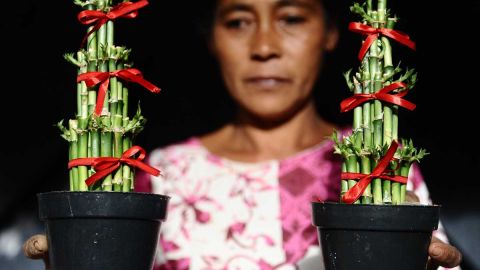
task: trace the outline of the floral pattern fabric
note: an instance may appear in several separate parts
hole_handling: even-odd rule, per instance
[[[161,170],[162,174],[158,178],[143,174],[138,178],[137,191],[149,191],[170,196],[167,221],[162,224],[158,252],[155,261],[155,270],[163,269],[180,270],[219,270],[242,269],[262,270],[311,269],[323,269],[323,261],[318,243],[316,229],[311,222],[311,201],[319,199],[325,201],[338,201],[341,167],[341,159],[333,153],[333,142],[329,140],[284,160],[275,160],[258,163],[244,163],[223,158],[210,153],[200,142],[198,138],[192,138],[184,142],[153,151],[149,158],[149,164]],[[414,191],[423,203],[431,204],[427,188],[416,165],[410,173],[407,189]],[[433,233],[442,240],[447,241],[443,227]]]

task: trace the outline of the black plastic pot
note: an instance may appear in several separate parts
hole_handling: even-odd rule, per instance
[[[428,247],[430,243],[433,230],[437,229],[439,218],[439,206],[408,205],[393,206],[387,205],[351,205],[335,203],[328,203],[312,202],[312,209],[313,224],[317,227],[325,264],[326,270],[425,270],[428,259]]]
[[[142,193],[90,192],[63,192],[38,193],[39,214],[41,219],[45,222],[48,241],[50,262],[53,270],[151,270],[152,266],[161,223],[166,217],[169,197],[154,194]]]

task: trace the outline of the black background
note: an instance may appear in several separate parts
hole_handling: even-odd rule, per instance
[[[479,171],[480,163],[480,137],[476,131],[480,122],[478,91],[480,55],[477,41],[479,33],[480,0],[450,1],[446,4],[439,1],[397,0],[390,5],[400,19],[397,28],[409,34],[417,43],[418,48],[415,52],[395,43],[393,52],[397,60],[401,58],[404,67],[416,68],[419,74],[419,82],[407,98],[419,106],[415,112],[401,111],[401,136],[413,139],[416,145],[427,149],[430,154],[420,164],[434,202],[443,205],[442,216],[450,238],[466,255],[465,269],[478,269],[480,249]],[[73,118],[75,103],[75,86],[76,68],[62,60],[63,53],[76,52],[86,28],[76,21],[76,15],[81,10],[70,1],[44,1],[24,0],[5,3],[0,19],[1,41],[0,128],[1,132],[0,163],[0,211],[1,225],[5,226],[19,212],[36,211],[35,193],[67,188],[67,143],[61,139],[54,124],[63,119]],[[135,20],[117,20],[117,45],[125,45],[133,49],[132,58],[136,68],[142,70],[146,78],[163,89],[162,94],[154,95],[137,86],[131,85],[133,100],[140,100],[144,115],[148,118],[147,126],[136,141],[148,151],[214,129],[230,118],[232,105],[225,93],[214,62],[210,56],[196,27],[196,16],[201,9],[201,1],[152,1]],[[330,120],[341,125],[350,123],[351,114],[339,115],[338,103],[349,94],[342,77],[342,72],[356,67],[360,36],[346,31],[348,21],[352,19],[348,9],[349,1],[339,0],[341,38],[338,49],[328,57],[317,98],[323,115]]]

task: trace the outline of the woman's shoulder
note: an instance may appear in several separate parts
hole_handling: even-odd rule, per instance
[[[170,163],[184,159],[191,159],[192,156],[196,156],[204,154],[204,150],[200,142],[199,138],[194,136],[168,145],[156,148],[151,151],[148,159],[148,163],[153,166],[160,165],[166,163]]]

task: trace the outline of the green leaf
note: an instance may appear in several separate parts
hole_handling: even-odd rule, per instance
[[[344,78],[345,78],[348,88],[353,92],[355,88],[355,86],[353,82],[352,83],[351,75],[352,69],[348,70],[347,72],[343,73]]]
[[[374,21],[372,17],[368,15],[366,11],[365,10],[365,3],[361,5],[358,3],[354,3],[354,5],[350,7],[351,12],[360,16],[363,20],[368,22],[371,23]]]
[[[138,135],[144,128],[145,124],[146,124],[147,120],[146,118],[142,116],[141,112],[140,101],[138,104],[137,111],[135,115],[132,119],[132,120],[128,122],[127,126],[125,128],[125,133],[130,133],[134,136]]]
[[[63,120],[60,120],[55,126],[60,129],[61,134],[59,135],[67,141],[69,142],[73,140],[71,139],[71,135],[70,131],[64,126]]]

